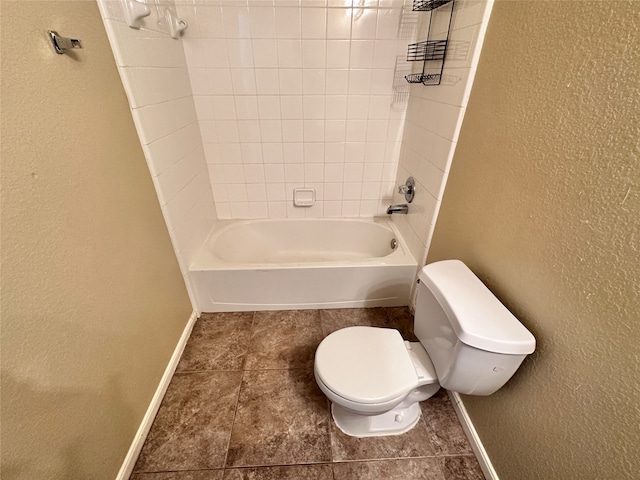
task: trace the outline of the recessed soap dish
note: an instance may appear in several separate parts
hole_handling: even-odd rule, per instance
[[[315,188],[294,188],[294,206],[301,207],[310,207],[315,204],[316,196]]]

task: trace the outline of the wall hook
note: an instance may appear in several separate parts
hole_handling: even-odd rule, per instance
[[[47,33],[50,39],[55,52],[58,54],[63,54],[66,50],[74,48],[83,48],[79,39],[69,38],[60,36],[56,31],[49,30]]]
[[[125,12],[127,23],[131,28],[138,29],[141,27],[142,18],[149,16],[151,13],[150,7],[143,3],[136,0],[124,0]]]
[[[179,38],[181,33],[189,27],[186,21],[182,19],[177,17],[168,7],[165,11],[165,18],[169,28],[169,32],[172,38],[177,39]]]

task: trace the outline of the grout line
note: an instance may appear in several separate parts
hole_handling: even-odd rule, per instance
[[[249,335],[249,339],[246,354],[243,362],[243,366],[242,371],[239,388],[234,411],[233,419],[231,423],[231,427],[229,433],[229,438],[227,444],[222,468],[226,469],[233,429],[237,415],[240,396],[242,390],[242,386],[244,379],[246,370],[245,368],[246,357],[248,354],[251,343],[251,339],[254,328],[256,312],[254,311],[252,314],[252,320]]]

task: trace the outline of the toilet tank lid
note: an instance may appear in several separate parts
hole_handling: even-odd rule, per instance
[[[535,338],[503,304],[493,294],[465,264],[458,260],[445,260],[426,265],[419,273],[418,277],[433,294],[448,317],[454,330],[460,341],[470,346],[495,353],[508,354],[531,354],[535,348]]]

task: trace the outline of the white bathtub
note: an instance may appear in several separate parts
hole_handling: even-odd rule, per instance
[[[408,305],[410,293],[417,269],[417,264],[397,230],[389,220],[337,219],[277,219],[271,220],[245,220],[218,222],[191,264],[189,276],[198,300],[200,311],[207,312],[320,308],[339,308]],[[391,247],[394,239],[397,246]]]

